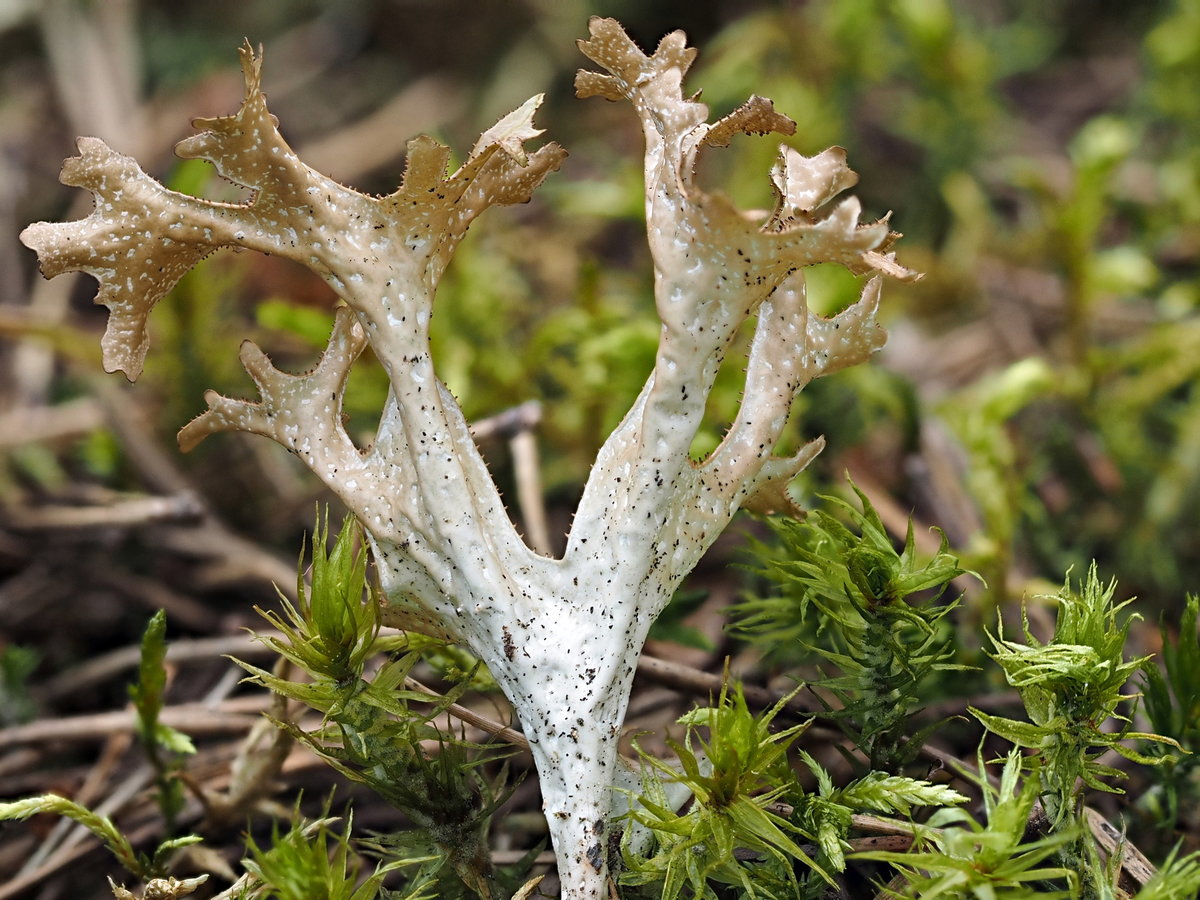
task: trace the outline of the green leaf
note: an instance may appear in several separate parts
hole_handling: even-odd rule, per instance
[[[1044,745],[1050,733],[1047,728],[1003,717],[990,715],[972,707],[968,707],[968,711],[978,719],[990,731],[1019,746],[1034,749],[1039,749]]]
[[[166,673],[164,665],[167,649],[165,638],[166,625],[165,610],[160,610],[152,616],[143,634],[137,682],[129,687],[129,694],[138,714],[140,731],[143,741],[155,741],[159,715],[162,708],[166,683]]]
[[[1195,852],[1183,857],[1179,857],[1179,848],[1177,845],[1150,879],[1132,900],[1173,900],[1184,897],[1200,896],[1200,852]]]
[[[950,806],[967,802],[967,797],[945,785],[936,785],[926,781],[879,772],[872,772],[834,793],[840,802],[856,809],[909,815],[913,807],[926,806]]]
[[[843,811],[835,808],[835,804],[822,803],[815,811],[813,817],[817,822],[817,843],[830,868],[837,872],[842,872],[845,868],[844,850],[850,846],[842,839],[845,832],[844,825],[849,825],[849,815],[839,815]]]
[[[83,806],[58,795],[46,794],[6,803],[0,803],[0,821],[26,819],[36,814],[47,813],[66,817],[85,827],[103,842],[125,869],[138,878],[147,879],[153,875],[142,865],[125,835],[119,831],[108,817],[98,814]]]
[[[154,733],[154,738],[157,744],[170,752],[185,755],[191,755],[196,753],[196,749],[190,737],[174,728],[161,722],[157,722]]]

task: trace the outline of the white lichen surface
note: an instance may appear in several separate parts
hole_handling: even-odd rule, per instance
[[[604,897],[610,813],[620,731],[636,664],[651,623],[739,508],[787,510],[786,484],[822,449],[819,437],[790,458],[773,456],[795,396],[811,379],[865,360],[885,338],[874,320],[882,275],[910,277],[887,250],[894,238],[885,220],[861,225],[857,200],[834,198],[857,180],[838,147],[810,158],[784,147],[771,174],[777,198],[773,213],[756,222],[693,182],[694,158],[705,146],[725,146],[736,133],[793,132],[795,125],[758,96],[712,125],[705,106],[683,96],[682,80],[695,55],[676,31],[647,57],[612,19],[593,19],[581,50],[607,72],[579,72],[577,93],[631,102],[645,131],[646,218],[662,332],[655,365],[634,405],[602,448],[588,480],[561,560],[530,551],[515,529],[451,394],[438,379],[429,352],[428,327],[437,284],[469,224],[488,206],[524,202],[566,154],[553,142],[529,152],[536,96],[484,133],[458,171],[447,174],[448,149],[425,136],[412,140],[402,186],[389,196],[370,198],[307,168],[282,140],[260,90],[261,55],[241,49],[247,95],[237,115],[195,122],[202,132],[178,145],[180,156],[206,158],[227,178],[254,191],[246,204],[215,203],[170,192],[96,138],[82,138],[61,179],[93,192],[97,206],[87,220],[30,225],[21,239],[39,253],[44,274],[86,270],[101,282],[97,300],[112,311],[103,343],[105,367],[137,377],[146,353],[146,315],[186,271],[215,249],[232,246],[276,254],[301,263],[322,277],[345,302],[319,365],[306,375],[283,374],[250,342],[240,358],[262,395],[257,403],[208,394],[209,409],[179,433],[184,450],[217,431],[247,431],[271,437],[301,458],[360,518],[368,530],[391,624],[463,642],[485,662],[510,699],[532,746],[566,898]],[[740,411],[719,447],[700,463],[688,456],[718,370],[741,324],[757,316]],[[341,425],[341,399],[349,369],[368,344],[387,370],[392,390],[370,450],[359,451]],[[833,261],[870,278],[858,302],[831,320],[808,312],[801,268]]]

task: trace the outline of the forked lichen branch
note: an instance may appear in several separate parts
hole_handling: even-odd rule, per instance
[[[217,203],[170,192],[96,138],[82,138],[61,179],[95,194],[95,211],[81,222],[31,224],[21,238],[39,254],[44,275],[82,269],[100,280],[97,300],[112,311],[103,341],[105,367],[137,378],[146,353],[146,317],[183,274],[211,251],[234,246],[283,256],[311,268],[344,300],[320,363],[306,375],[280,373],[253,343],[244,344],[240,359],[260,392],[257,403],[208,394],[209,409],[179,433],[184,450],[218,430],[266,435],[291,451],[344,500],[367,528],[386,601],[385,621],[464,643],[487,664],[515,707],[535,756],[565,897],[603,897],[619,734],[637,661],[651,623],[738,509],[788,510],[787,485],[822,448],[819,437],[788,458],[774,456],[795,397],[810,380],[867,359],[885,340],[875,321],[882,276],[913,277],[890,253],[894,235],[885,220],[862,224],[857,200],[836,198],[857,180],[839,147],[808,158],[784,146],[770,176],[777,196],[774,211],[757,221],[695,184],[696,154],[728,143],[736,134],[793,133],[795,124],[758,96],[711,125],[705,105],[684,96],[681,83],[696,54],[675,31],[647,57],[612,19],[593,19],[582,51],[605,71],[578,73],[577,94],[631,102],[645,132],[646,217],[661,335],[654,367],[632,408],[601,449],[587,482],[562,558],[552,559],[530,551],[514,528],[453,396],[437,378],[429,352],[428,327],[438,283],[469,224],[489,206],[524,202],[566,154],[553,142],[530,152],[536,96],[485,132],[457,171],[447,172],[449,150],[426,136],[411,140],[402,184],[393,194],[373,198],[338,184],[304,165],[282,139],[261,92],[261,54],[244,45],[245,100],[236,115],[195,121],[200,133],[178,145],[179,155],[208,159],[222,175],[252,191],[245,203]],[[722,443],[703,461],[688,457],[716,375],[741,325],[756,316],[741,407]],[[341,424],[341,401],[350,367],[368,345],[387,370],[392,389],[370,449],[356,448]],[[831,320],[808,311],[802,268],[825,261],[870,276],[859,301]]]

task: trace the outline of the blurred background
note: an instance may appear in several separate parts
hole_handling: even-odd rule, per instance
[[[333,297],[310,273],[278,259],[227,253],[206,260],[154,311],[146,371],[136,386],[100,371],[98,346],[107,311],[92,305],[95,283],[84,275],[43,281],[17,235],[27,222],[84,217],[91,197],[56,181],[76,135],[97,135],[175,189],[214,198],[238,195],[203,163],[173,157],[193,117],[233,113],[243,93],[236,51],[244,37],[265,47],[264,88],[284,134],[308,164],[366,192],[391,192],[402,175],[406,140],[423,131],[448,144],[460,160],[481,131],[536,92],[547,92],[537,123],[572,154],[527,206],[492,211],[473,227],[441,287],[433,331],[439,371],[473,420],[536,399],[542,491],[553,542],[560,542],[596,449],[630,404],[651,368],[657,336],[641,214],[641,135],[625,105],[573,98],[573,71],[590,63],[575,49],[591,14],[617,16],[646,50],[679,27],[701,54],[686,82],[721,116],[757,92],[799,123],[788,143],[809,156],[835,143],[846,148],[868,218],[892,212],[900,261],[927,274],[916,285],[885,284],[882,319],[892,338],[877,361],[814,383],[797,402],[790,444],[824,433],[830,446],[795,489],[808,505],[845,490],[848,472],[901,536],[909,513],[923,541],[935,525],[987,584],[969,615],[990,626],[995,608],[1097,563],[1149,620],[1174,621],[1186,593],[1200,587],[1200,88],[1200,0],[814,0],[810,2],[345,0],[341,2],[0,0],[0,680],[0,724],[120,702],[120,684],[53,693],[53,678],[101,651],[135,641],[150,611],[165,606],[174,630],[193,635],[236,633],[293,573],[300,538],[324,494],[297,462],[265,440],[224,434],[181,456],[173,433],[204,408],[204,389],[248,397],[253,389],[236,361],[239,341],[252,337],[284,368],[308,369],[327,338]],[[767,206],[778,138],[742,138],[702,159],[702,180],[748,209]],[[354,378],[346,410],[355,433],[369,438],[386,384],[369,366]],[[723,371],[696,454],[714,447],[739,402],[739,361]],[[810,302],[830,314],[855,299],[860,285],[847,273],[823,267],[811,271]],[[513,495],[511,452],[501,440],[483,448],[508,495]],[[736,535],[715,551],[736,559]]]

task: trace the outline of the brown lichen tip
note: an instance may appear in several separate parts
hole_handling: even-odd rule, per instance
[[[544,100],[544,93],[539,93],[528,100],[520,107],[504,116],[493,126],[482,134],[470,153],[473,158],[493,146],[501,150],[523,167],[528,163],[528,157],[523,143],[542,134],[544,130],[533,128],[532,121],[534,114]]]
[[[188,199],[169,191],[145,174],[133,159],[113,150],[98,138],[78,138],[79,156],[66,159],[59,179],[66,185],[87,189],[94,195],[94,211],[85,219],[62,223],[37,222],[21,231],[20,241],[38,254],[41,273],[48,279],[69,271],[83,271],[95,277],[100,285],[94,302],[108,307],[111,313],[102,343],[103,365],[107,372],[123,371],[132,382],[140,374],[147,350],[145,323],[150,310],[186,272],[216,248],[211,245],[194,243],[163,214],[164,205]]]
[[[648,175],[656,182],[656,190],[648,195],[651,234],[674,234],[680,230],[694,236],[692,258],[737,246],[756,259],[776,262],[761,284],[775,284],[792,269],[824,262],[835,262],[860,275],[879,273],[909,281],[917,277],[887,253],[893,240],[886,219],[862,223],[860,202],[851,196],[835,204],[834,199],[859,179],[846,164],[845,150],[835,147],[809,158],[784,145],[771,174],[777,200],[774,212],[759,227],[718,195],[706,193],[693,179],[696,154],[704,147],[726,147],[736,134],[795,134],[796,122],[776,111],[771,101],[755,95],[728,115],[709,125],[707,106],[684,94],[682,80],[696,56],[681,31],[665,36],[652,56],[642,52],[615,20],[595,18],[589,23],[591,39],[578,42],[583,53],[607,70],[608,74],[580,71],[575,81],[578,95],[630,100],[641,118],[647,142]],[[656,268],[670,269],[670,247],[665,254],[656,253]],[[689,220],[685,228],[677,220]]]
[[[204,396],[209,408],[182,428],[176,437],[182,452],[189,452],[210,434],[226,431],[244,431],[265,436],[312,462],[312,450],[306,452],[301,439],[317,437],[308,447],[320,446],[322,450],[341,449],[353,456],[350,439],[345,431],[341,417],[342,401],[351,366],[367,346],[365,332],[348,307],[337,308],[329,344],[316,365],[307,373],[294,375],[280,371],[253,341],[244,341],[238,356],[259,391],[261,402],[231,399],[209,390]]]
[[[578,97],[600,96],[612,100],[630,97],[633,87],[672,67],[679,68],[680,79],[696,58],[697,50],[686,47],[686,37],[682,31],[671,32],[662,39],[653,56],[647,57],[614,18],[592,17],[589,21],[590,40],[577,40],[577,46],[584,55],[610,71],[611,75],[585,70],[578,70],[575,83]]]
[[[204,159],[212,164],[220,175],[241,186],[279,194],[306,182],[304,166],[279,132],[276,118],[269,112],[261,84],[263,58],[261,46],[255,51],[247,41],[239,50],[245,86],[244,98],[236,114],[216,117],[196,117],[191,124],[200,132],[181,141],[175,147],[176,156],[186,159]]]
[[[744,104],[712,125],[705,134],[704,142],[710,146],[723,147],[728,146],[733,136],[740,133],[745,134],[763,135],[774,133],[793,135],[796,130],[796,123],[790,118],[775,111],[773,102],[769,99],[754,94]]]
[[[207,159],[222,176],[254,192],[244,204],[209,201],[170,191],[145,173],[132,158],[119,154],[97,138],[80,138],[79,155],[64,162],[61,181],[91,191],[96,203],[88,218],[68,223],[36,223],[23,230],[21,240],[38,254],[42,273],[48,278],[69,271],[86,271],[100,282],[96,302],[110,308],[109,323],[102,342],[104,368],[137,379],[147,354],[146,320],[151,311],[187,271],[216,249],[239,247],[282,256],[305,265],[332,285],[360,314],[379,317],[380,298],[366,287],[365,274],[393,263],[424,272],[434,282],[470,222],[490,206],[525,202],[545,177],[559,166],[566,152],[552,142],[528,154],[522,144],[541,133],[531,123],[542,96],[535,96],[484,133],[464,165],[447,176],[448,150],[427,137],[410,143],[410,166],[402,189],[387,197],[370,197],[338,184],[304,164],[282,138],[261,90],[262,53],[247,42],[239,49],[246,95],[234,115],[193,120],[200,132],[176,145],[179,157]],[[368,247],[369,257],[354,248]]]

